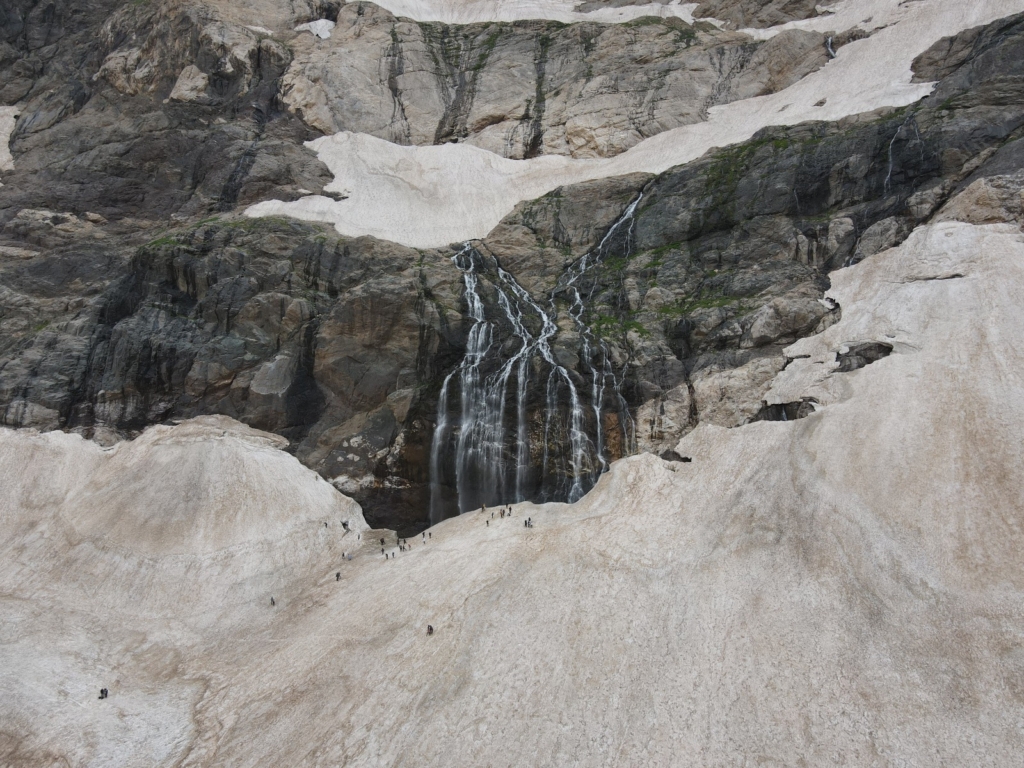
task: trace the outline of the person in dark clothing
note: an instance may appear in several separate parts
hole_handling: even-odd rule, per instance
[[[434,630],[432,626],[428,624],[427,629],[427,635],[429,636],[433,634]]]
[[[105,699],[108,697],[108,693],[109,693],[107,688],[101,688],[100,691],[99,695],[99,699]]]
[[[336,581],[340,581],[340,572],[337,572],[336,575]]]
[[[385,542],[385,539],[382,537],[380,540],[381,545],[384,546]]]
[[[272,596],[270,599],[270,604],[273,608],[276,605],[275,600]]]

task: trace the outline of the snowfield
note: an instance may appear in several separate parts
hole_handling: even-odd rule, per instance
[[[822,409],[799,422],[761,422],[731,430],[702,425],[676,446],[692,463],[670,464],[648,454],[619,461],[590,494],[576,505],[518,505],[513,516],[486,524],[479,511],[446,521],[398,553],[392,533],[366,531],[356,507],[279,448],[280,440],[216,417],[148,430],[141,438],[106,451],[71,434],[0,430],[0,580],[4,620],[0,648],[0,719],[5,757],[36,765],[58,758],[89,766],[208,765],[734,765],[756,754],[762,763],[823,765],[842,755],[848,764],[973,764],[1012,765],[1021,752],[1020,681],[1024,680],[1024,578],[1018,556],[1024,544],[1024,358],[1024,237],[1016,226],[949,222],[922,227],[903,245],[833,274],[832,296],[843,305],[842,322],[788,350],[797,360],[777,379],[777,395],[819,397]],[[835,352],[864,339],[893,344],[894,354],[853,373],[836,373]]]

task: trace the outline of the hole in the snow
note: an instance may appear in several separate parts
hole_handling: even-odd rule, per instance
[[[668,449],[660,454],[660,458],[665,461],[689,463],[692,462],[692,458],[680,455],[679,453],[672,449]]]
[[[799,401],[770,405],[763,401],[761,410],[753,417],[752,422],[761,421],[789,421],[804,418],[815,412],[816,398],[804,398]]]
[[[882,342],[865,342],[849,346],[848,351],[836,354],[836,359],[839,364],[838,373],[855,371],[890,355],[893,349],[892,345]]]

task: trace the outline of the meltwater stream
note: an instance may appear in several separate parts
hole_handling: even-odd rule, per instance
[[[618,416],[625,452],[633,450],[633,424],[605,343],[593,336],[584,316],[596,283],[588,278],[610,251],[613,241],[630,253],[636,211],[642,192],[613,224],[598,245],[572,265],[558,281],[544,308],[504,269],[491,258],[496,278],[489,281],[490,307],[482,296],[481,274],[487,270],[488,260],[468,242],[451,259],[462,273],[468,316],[472,321],[462,362],[446,376],[440,391],[430,458],[431,490],[431,523],[437,523],[457,508],[457,512],[527,500],[577,501],[591,488],[608,465],[603,408],[610,399]],[[551,344],[559,332],[556,296],[568,299],[567,313],[579,341],[579,370],[571,371],[556,358]]]

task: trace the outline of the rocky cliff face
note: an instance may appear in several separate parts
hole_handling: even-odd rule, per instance
[[[762,132],[752,140],[657,176],[635,175],[566,187],[519,206],[484,240],[422,252],[371,238],[345,238],[320,225],[239,217],[237,207],[268,193],[285,198],[321,189],[330,174],[299,142],[321,129],[354,128],[409,142],[470,141],[519,158],[541,152],[617,152],[645,134],[699,116],[713,101],[754,95],[822,64],[821,40],[783,34],[764,44],[710,27],[661,22],[609,25],[530,22],[453,27],[400,20],[368,3],[307,8],[304,15],[336,20],[330,39],[297,32],[283,45],[272,36],[186,5],[108,6],[92,3],[45,12],[16,5],[3,20],[4,99],[21,113],[11,139],[14,171],[3,171],[0,199],[0,410],[5,425],[73,429],[105,441],[133,435],[149,424],[216,412],[286,437],[298,458],[360,501],[370,524],[410,531],[467,506],[521,498],[568,498],[590,487],[608,461],[636,451],[664,452],[701,421],[726,427],[809,409],[773,410],[763,402],[772,378],[789,363],[783,347],[838,320],[841,308],[822,300],[830,271],[897,244],[956,192],[1014,168],[1019,155],[1024,27],[1016,17],[939,43],[919,60],[919,77],[942,80],[933,96],[910,108]],[[771,74],[772,51],[786,51],[786,66]]]
[[[694,12],[695,17],[713,17],[740,28],[747,27],[769,27],[795,20],[810,18],[817,15],[819,6],[829,7],[830,3],[813,0],[706,0],[698,5]]]
[[[367,133],[401,144],[467,142],[509,158],[527,158],[545,154],[567,154],[575,157],[612,156],[659,132],[703,119],[713,105],[781,90],[824,64],[828,58],[823,35],[793,29],[764,42],[722,31],[707,22],[691,26],[678,19],[643,18],[620,25],[526,22],[456,26],[400,20],[380,8],[350,4],[341,7],[328,40],[308,35],[295,40],[296,55],[282,81],[282,100],[309,125],[328,134],[343,130]]]

